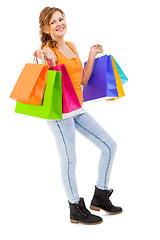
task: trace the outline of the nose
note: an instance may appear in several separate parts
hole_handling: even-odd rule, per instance
[[[62,22],[59,20],[58,20],[56,25],[58,26],[62,26]]]

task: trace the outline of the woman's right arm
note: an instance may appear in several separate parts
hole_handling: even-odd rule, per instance
[[[41,59],[43,58],[43,54],[45,54],[48,58],[50,61],[51,67],[56,66],[57,61],[57,57],[55,53],[48,47],[44,47],[43,50],[36,50],[33,55],[36,57],[40,58]]]

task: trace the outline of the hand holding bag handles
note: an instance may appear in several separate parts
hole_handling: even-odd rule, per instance
[[[109,100],[114,100],[119,98],[125,96],[122,84],[123,80],[123,84],[128,80],[119,66],[113,57],[113,56],[105,54],[105,55],[96,58],[94,64],[92,74],[87,85],[83,87],[83,94],[84,102],[87,101]],[[88,62],[84,62],[84,68],[87,63]]]
[[[40,106],[38,105],[22,103],[17,101],[16,104],[15,112],[23,114],[40,118],[47,119],[61,120],[62,118],[62,87],[61,76],[61,72],[57,71],[49,70],[47,72],[47,78],[44,92],[43,93],[43,98]],[[44,58],[44,63],[49,65],[50,67],[50,63]],[[35,62],[38,63],[38,59],[34,59]]]
[[[61,120],[62,118],[62,89],[61,72],[58,71],[48,70],[47,79],[42,103],[40,106],[36,105],[27,104],[21,103],[17,101],[16,104],[15,112],[27,115],[45,119],[56,120]]]
[[[41,118],[55,120],[62,119],[62,113],[65,114],[70,114],[70,116],[74,115],[81,107],[80,103],[72,83],[70,77],[64,64],[55,66],[56,67],[51,68],[49,60],[46,55],[43,60],[45,64],[49,63],[48,64],[50,68],[48,71],[46,86],[45,88],[43,100],[41,106],[39,106],[28,104],[22,103],[17,101],[16,106],[15,112],[24,114]],[[38,60],[35,57],[34,61],[38,64]]]

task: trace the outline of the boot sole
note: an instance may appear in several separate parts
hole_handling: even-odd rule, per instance
[[[97,211],[100,211],[100,209],[112,215],[114,215],[122,213],[122,211],[118,212],[113,212],[115,213],[111,212],[110,212],[102,208],[91,205],[90,204],[90,209]]]
[[[86,223],[76,220],[70,219],[71,224],[72,223],[76,223],[74,224],[79,223],[81,223],[87,225],[94,225],[99,224],[103,222],[103,220],[100,221],[95,223]]]

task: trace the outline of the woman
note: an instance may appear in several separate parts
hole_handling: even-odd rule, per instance
[[[122,208],[114,206],[109,199],[109,198],[112,193],[112,189],[108,190],[108,185],[111,168],[116,149],[116,144],[110,136],[105,131],[90,115],[83,107],[83,94],[81,85],[86,86],[92,73],[95,57],[97,53],[101,53],[103,50],[102,46],[96,45],[91,46],[87,63],[85,68],[83,69],[81,60],[80,59],[75,46],[73,43],[64,41],[64,36],[67,30],[67,26],[64,13],[61,9],[53,7],[54,8],[46,7],[41,12],[39,17],[40,29],[40,34],[42,45],[41,50],[35,51],[34,56],[42,59],[43,52],[48,57],[52,66],[63,64],[65,64],[66,67],[82,107],[80,112],[71,117],[64,114],[62,120],[49,120],[48,123],[55,137],[56,144],[60,155],[62,180],[68,200],[70,209],[70,220],[72,223],[97,224],[103,221],[101,217],[91,214],[85,205],[84,199],[79,197],[76,180],[75,171],[76,162],[75,143],[75,129],[78,131],[101,149],[101,155],[99,160],[98,175],[98,179],[95,187],[95,191],[91,202],[90,209],[98,211],[101,209],[110,214],[117,214],[122,212]]]

